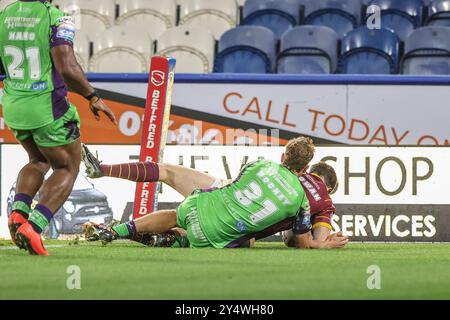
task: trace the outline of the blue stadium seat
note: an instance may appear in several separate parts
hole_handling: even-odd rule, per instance
[[[300,7],[300,0],[246,0],[243,10],[243,18],[242,25],[251,25],[262,26],[268,28],[274,32],[279,40],[283,33],[292,28],[299,23]]]
[[[423,4],[422,0],[372,0],[368,6],[375,5],[381,8],[381,26],[384,28],[393,30],[402,41],[404,41],[412,31],[422,25],[423,17]]]
[[[399,49],[400,45],[399,39],[392,31],[387,29],[373,30],[369,30],[365,25],[348,34],[342,41],[341,46],[341,55],[339,63],[338,72],[348,74],[394,74],[398,72]]]
[[[312,1],[305,7],[305,19],[304,24],[315,25],[320,25],[329,27],[335,31],[341,38],[359,25],[361,14],[361,0],[324,0],[320,1],[316,0],[317,1]]]
[[[402,60],[402,73],[407,74],[432,75],[450,75],[450,28],[439,26],[430,26],[415,30],[407,39],[405,43],[405,54]]]
[[[427,21],[426,21],[425,25],[433,25],[446,26],[450,26],[450,0],[432,0],[429,6],[428,15]]]
[[[256,26],[242,26],[226,31],[219,40],[218,53],[215,60],[214,72],[227,73],[271,73],[273,64],[275,60],[276,48],[277,40],[275,35],[271,30],[264,27]]]
[[[306,74],[325,74],[334,73],[337,64],[338,36],[332,29],[322,26],[299,26],[285,33],[281,40],[281,44],[280,53],[277,58],[277,73]]]

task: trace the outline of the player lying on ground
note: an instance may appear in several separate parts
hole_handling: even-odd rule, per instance
[[[2,104],[4,120],[28,154],[29,163],[22,168],[18,176],[13,208],[8,224],[12,240],[20,249],[27,249],[31,254],[48,255],[42,243],[41,233],[70,194],[78,173],[81,156],[80,133],[79,128],[80,122],[76,107],[68,102],[66,83],[76,92],[86,98],[95,117],[99,120],[99,112],[103,112],[116,124],[115,116],[102,101],[87,80],[74,55],[73,44],[75,33],[75,25],[73,19],[51,5],[51,1],[23,0],[10,4],[0,14],[0,62],[6,74]],[[31,202],[40,189],[39,203],[31,210]],[[51,167],[53,174],[44,182],[45,176]]]
[[[98,167],[95,171],[101,177],[108,170],[108,176],[124,177],[136,181],[164,181],[181,192],[186,198],[176,210],[164,210],[116,227],[112,230],[91,226],[105,237],[109,236],[111,240],[118,237],[131,238],[137,233],[160,234],[178,226],[186,230],[191,247],[241,247],[253,238],[258,239],[272,235],[275,230],[285,230],[294,224],[297,248],[330,248],[343,247],[349,240],[341,235],[333,235],[322,241],[313,239],[311,233],[309,202],[299,179],[305,172],[314,152],[314,146],[311,139],[302,137],[292,140],[287,144],[281,165],[268,160],[259,160],[245,166],[236,180],[227,186],[206,190],[199,189],[199,186],[219,184],[214,177],[207,175],[203,177],[193,170],[183,170],[186,175],[173,173],[177,166],[150,163],[125,164],[125,177],[123,165]]]
[[[335,208],[329,195],[338,186],[337,177],[333,167],[321,162],[312,166],[309,173],[302,175],[300,181],[309,201],[310,207],[313,238],[317,240],[326,240],[332,230],[331,223]],[[171,186],[178,192],[191,194],[196,189],[209,189],[227,185],[229,181],[217,179],[205,173],[180,166],[164,164],[158,164],[159,180]],[[111,165],[101,164],[85,146],[83,156],[83,160],[87,168],[87,173],[91,178],[108,177],[122,178],[133,181],[150,182],[143,177],[152,176],[147,173],[147,163],[129,163],[117,165]],[[176,228],[169,232],[157,235],[135,233],[131,239],[148,246],[165,247],[189,247],[185,230]],[[102,240],[102,236],[106,236],[108,241],[108,234],[96,234],[95,229],[90,228],[91,233],[87,232],[89,241]],[[286,239],[286,244],[293,247],[293,232],[287,233],[283,234]],[[285,230],[273,230],[277,233]],[[118,226],[103,226],[105,228]],[[130,168],[134,168],[131,173]]]

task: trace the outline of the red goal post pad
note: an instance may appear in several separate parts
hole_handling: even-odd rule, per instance
[[[167,133],[171,106],[173,82],[176,59],[159,56],[154,56],[151,60],[151,66],[149,75],[148,90],[144,116],[140,155],[140,161],[153,162],[161,162],[163,159],[163,153],[167,138]],[[134,205],[133,220],[157,210],[157,198],[160,184],[152,182],[137,183]]]

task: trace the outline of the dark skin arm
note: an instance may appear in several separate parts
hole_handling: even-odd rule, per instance
[[[56,69],[70,88],[77,93],[85,97],[91,95],[95,90],[89,83],[81,67],[77,61],[72,47],[68,45],[59,45],[51,49],[52,58]],[[100,112],[104,113],[115,125],[118,125],[114,114],[103,101],[103,100],[98,97],[93,97],[90,101],[90,108],[97,120],[100,120]]]
[[[4,68],[1,59],[0,61],[0,75],[5,75],[6,73],[5,74],[5,69]]]

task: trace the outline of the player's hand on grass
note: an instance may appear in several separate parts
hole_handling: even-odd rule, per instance
[[[326,241],[328,245],[329,248],[343,248],[349,241],[348,237],[344,235],[340,232],[328,236]]]
[[[114,114],[101,98],[97,97],[95,97],[90,100],[90,109],[91,111],[94,115],[97,121],[101,120],[100,119],[100,112],[104,113],[110,120],[115,125],[117,125],[117,121],[115,116]]]

